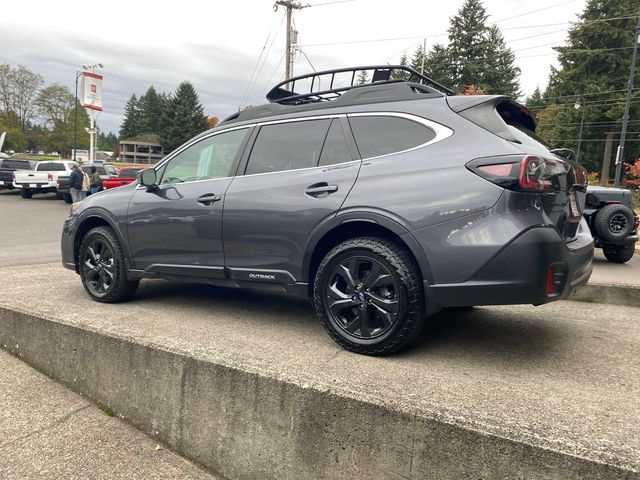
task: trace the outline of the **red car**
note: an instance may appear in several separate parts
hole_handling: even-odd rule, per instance
[[[108,178],[103,180],[103,189],[108,189],[130,184],[136,180],[139,172],[149,167],[145,165],[146,166],[137,166],[121,167],[118,177],[112,178]]]

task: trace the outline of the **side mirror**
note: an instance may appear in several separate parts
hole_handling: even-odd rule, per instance
[[[157,187],[156,180],[156,171],[152,168],[144,170],[140,173],[140,183],[144,186],[149,190],[153,190]]]

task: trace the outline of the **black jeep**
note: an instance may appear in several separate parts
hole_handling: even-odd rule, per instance
[[[602,248],[605,256],[609,262],[624,263],[630,260],[634,254],[635,244],[638,240],[638,217],[633,212],[631,192],[626,189],[592,186],[587,187],[586,205],[583,214],[588,223],[595,241],[595,247]]]

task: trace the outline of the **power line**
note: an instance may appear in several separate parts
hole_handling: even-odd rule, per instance
[[[241,106],[245,101],[249,93],[249,89],[254,79],[257,70],[261,60],[265,52],[266,47],[269,40],[274,32],[274,29],[272,28],[268,35],[262,48],[253,70],[241,101]],[[278,28],[279,30],[279,25]]]
[[[548,10],[554,8],[571,3],[575,2],[575,0],[569,0],[564,2],[555,4],[550,6],[526,12],[516,15],[498,20],[493,21],[494,24],[499,22],[503,22],[524,16],[542,11]]]
[[[267,58],[274,44],[277,37],[277,33],[279,32],[282,25],[287,14],[283,15],[277,28],[276,32],[273,36],[268,48],[267,52],[264,56],[260,67],[255,77],[247,95],[246,98],[247,100],[250,96],[264,67]]]
[[[356,0],[337,0],[333,1],[320,3],[316,3],[307,5],[307,7],[312,7],[328,5],[343,3],[347,3],[355,1]]]

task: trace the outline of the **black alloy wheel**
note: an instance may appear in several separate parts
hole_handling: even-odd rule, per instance
[[[112,249],[103,238],[95,237],[90,242],[84,252],[84,256],[81,266],[83,275],[86,279],[86,284],[88,288],[93,296],[104,296],[114,287],[115,267],[114,255]]]
[[[94,300],[105,303],[115,303],[128,299],[137,289],[139,281],[127,279],[126,263],[123,251],[118,238],[114,231],[108,227],[100,226],[92,229],[83,237],[77,259],[79,267],[79,271],[84,288]]]
[[[399,286],[388,268],[379,261],[368,256],[350,256],[339,263],[331,272],[329,284],[326,290],[326,301],[332,321],[348,335],[358,339],[368,339],[380,336],[389,331],[397,322],[400,309]]]
[[[619,213],[614,215],[613,215],[609,221],[609,228],[613,233],[618,234],[626,229],[627,223],[627,219],[625,215]]]
[[[424,291],[420,271],[413,258],[407,250],[398,244],[389,240],[371,237],[359,237],[342,242],[327,253],[318,268],[314,283],[314,305],[325,329],[332,339],[345,348],[357,353],[373,355],[386,355],[401,349],[415,339],[426,322]]]

